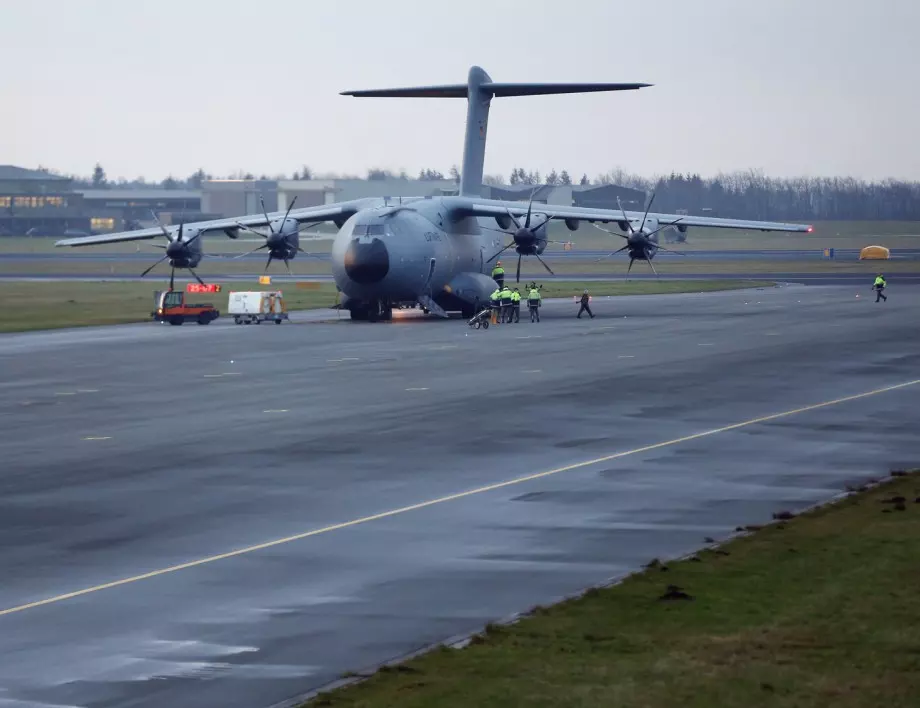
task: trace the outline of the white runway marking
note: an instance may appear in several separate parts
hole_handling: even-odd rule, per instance
[[[592,459],[451,494],[273,540],[128,577],[0,610],[0,617],[123,586],[275,547],[392,517],[557,475],[569,471],[576,470],[729,432],[768,422],[912,387],[920,384],[920,379],[908,381],[860,393],[763,416],[648,445],[610,454]]]

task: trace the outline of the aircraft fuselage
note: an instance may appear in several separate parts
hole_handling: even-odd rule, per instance
[[[344,306],[359,318],[366,310],[385,312],[391,307],[420,303],[427,296],[445,310],[461,310],[465,315],[487,302],[496,285],[490,275],[494,262],[488,260],[512,240],[512,232],[500,233],[497,220],[468,218],[451,223],[441,199],[434,197],[396,204],[373,206],[358,212],[343,224],[334,241],[331,254],[333,275],[338,288],[345,296]],[[538,229],[539,242],[531,248],[541,251],[545,248],[545,229]]]

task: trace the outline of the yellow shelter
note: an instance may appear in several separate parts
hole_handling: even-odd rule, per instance
[[[890,259],[890,252],[888,248],[882,246],[873,245],[862,248],[859,257],[860,260],[885,260]]]

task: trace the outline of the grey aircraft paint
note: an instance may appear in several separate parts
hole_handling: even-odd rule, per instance
[[[624,211],[491,200],[480,197],[490,107],[492,98],[609,91],[636,90],[651,84],[629,83],[556,84],[552,83],[497,83],[481,68],[473,66],[465,84],[342,92],[355,97],[467,98],[468,108],[459,196],[401,199],[369,198],[271,214],[263,214],[187,224],[184,231],[196,240],[205,232],[220,232],[237,239],[240,231],[270,224],[274,238],[261,234],[267,242],[257,250],[269,249],[271,256],[287,262],[301,252],[295,236],[302,225],[333,222],[339,229],[331,251],[333,278],[353,319],[389,319],[393,306],[418,305],[440,317],[457,310],[469,316],[497,286],[490,274],[498,255],[513,248],[519,257],[538,257],[547,246],[546,226],[550,219],[561,219],[572,232],[583,223],[615,223],[629,235],[610,233],[628,240],[624,248],[632,260],[651,260],[658,251],[657,230],[675,224],[683,231],[692,226],[781,231],[811,231],[811,226]],[[82,246],[153,238],[164,233],[163,227],[59,241],[57,246]]]

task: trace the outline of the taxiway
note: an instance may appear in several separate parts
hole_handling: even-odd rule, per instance
[[[344,674],[481,627],[485,623],[631,571],[650,559],[692,551],[707,537],[726,538],[739,525],[764,522],[776,511],[798,509],[841,493],[845,485],[918,463],[920,333],[911,326],[920,300],[920,288],[903,284],[881,305],[846,288],[812,286],[683,295],[594,298],[595,320],[575,320],[572,303],[548,302],[542,321],[472,331],[461,321],[328,322],[335,314],[305,316],[280,326],[165,327],[149,324],[0,336],[0,539],[0,706],[268,706],[314,690]]]

